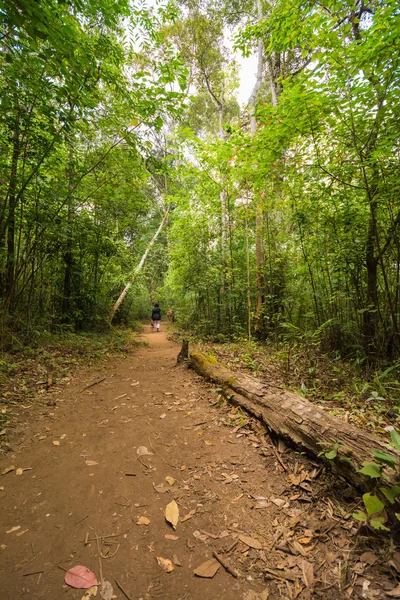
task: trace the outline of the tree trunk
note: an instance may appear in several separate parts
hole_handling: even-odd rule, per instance
[[[17,186],[17,179],[18,163],[20,152],[20,115],[18,106],[16,106],[16,110],[13,141],[13,150],[12,154],[10,180],[8,191],[8,205],[7,228],[7,234],[6,238],[7,244],[7,256],[5,276],[5,288],[4,292],[5,298],[5,304],[8,310],[12,310],[13,306],[13,297],[15,285],[15,212],[17,205],[17,196],[16,192]]]
[[[363,316],[363,328],[364,348],[367,355],[370,358],[376,357],[377,348],[376,345],[376,325],[378,305],[378,261],[375,255],[375,245],[377,233],[376,230],[376,203],[373,198],[370,203],[370,212],[368,229],[366,247],[366,266],[367,274],[366,307]]]
[[[358,472],[363,462],[373,461],[372,450],[383,451],[399,458],[400,454],[377,438],[331,415],[298,395],[267,384],[245,373],[234,372],[221,365],[214,359],[210,360],[200,353],[191,353],[190,364],[196,371],[221,387],[226,398],[233,404],[241,407],[264,423],[270,430],[300,450],[304,451],[317,458],[323,449],[327,451],[339,441],[338,455],[334,462],[319,458],[335,468],[340,476],[359,489],[366,490],[370,488],[370,480]]]
[[[111,324],[117,310],[122,303],[126,296],[130,288],[134,282],[136,277],[142,269],[147,257],[150,250],[154,244],[158,237],[168,217],[169,208],[168,208],[158,228],[146,249],[137,267],[135,269],[131,281],[128,282],[115,303],[113,307],[109,316],[109,323]]]
[[[261,197],[256,198],[256,226],[255,230],[256,238],[256,292],[255,315],[255,325],[256,333],[261,336],[264,330],[263,306],[264,298],[264,261],[263,238],[263,207]],[[250,118],[250,126],[251,134],[255,135],[257,129],[256,112],[256,105],[259,92],[263,79],[264,55],[264,44],[261,38],[258,42],[257,53],[257,68],[256,81],[248,102]],[[262,18],[262,11],[261,0],[256,0],[256,4],[258,17],[259,22]]]

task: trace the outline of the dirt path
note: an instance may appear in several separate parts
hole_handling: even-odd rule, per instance
[[[18,428],[13,443],[13,451],[1,459],[1,470],[10,466],[25,469],[21,475],[11,472],[1,477],[0,558],[2,573],[0,596],[1,600],[81,598],[85,592],[65,586],[63,570],[81,563],[101,577],[96,536],[100,536],[101,566],[104,578],[113,584],[114,598],[182,600],[255,600],[279,598],[348,598],[340,590],[340,562],[350,556],[352,524],[337,521],[339,529],[332,539],[333,509],[321,495],[315,480],[320,472],[291,453],[292,473],[305,485],[295,488],[289,486],[285,469],[268,440],[240,428],[243,418],[228,407],[220,409],[209,386],[184,366],[174,367],[179,346],[168,340],[165,331],[158,334],[146,332],[142,337],[149,345],[125,360],[114,360],[104,365],[100,372],[82,371],[66,386],[52,389],[29,410],[29,422]],[[240,575],[237,579],[221,567],[213,579],[197,578],[192,571],[211,557],[217,549]],[[176,531],[164,519],[164,509],[175,497],[181,515]],[[157,564],[156,556],[172,560],[176,568],[169,574]],[[282,546],[290,541],[289,552],[273,549],[275,539]],[[82,392],[85,385],[102,376],[104,381]],[[311,583],[312,569],[320,591],[310,592]],[[151,454],[138,456],[139,447],[146,447]],[[358,572],[350,590],[361,584]],[[282,581],[270,569],[281,569]],[[175,480],[170,491],[166,476]],[[235,548],[226,553],[236,540]]]

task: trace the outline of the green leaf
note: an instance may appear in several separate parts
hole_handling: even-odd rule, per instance
[[[375,495],[370,493],[363,494],[363,502],[367,511],[368,516],[370,516],[381,512],[385,507],[384,503]]]
[[[383,452],[373,450],[372,453],[377,460],[393,468],[397,461],[397,457],[387,454]]]
[[[391,504],[394,504],[396,500],[397,496],[399,496],[400,494],[400,486],[394,486],[391,488],[385,488],[381,487],[379,488],[381,492],[387,499]]]
[[[400,451],[400,435],[394,430],[393,429],[390,433],[392,444],[396,449]]]
[[[384,525],[379,521],[374,519],[375,520],[371,520],[370,524],[375,530],[379,530],[390,531],[390,529]]]
[[[359,510],[352,513],[352,517],[357,520],[363,522],[368,520],[368,516],[367,515],[364,511]]]
[[[361,464],[363,464],[363,468],[358,471],[359,472],[370,477],[371,478],[380,478],[382,474],[381,471],[381,467],[375,463],[369,462],[365,462]]]
[[[330,460],[333,460],[337,455],[337,449],[334,449],[330,451],[326,453],[325,452],[325,457]]]

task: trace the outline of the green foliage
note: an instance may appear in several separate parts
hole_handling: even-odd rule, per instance
[[[175,90],[175,83],[184,88],[187,71],[180,58],[160,31],[178,16],[171,5],[152,9],[134,8],[126,1],[93,0],[83,3],[64,4],[50,0],[38,3],[23,0],[17,4],[6,2],[0,16],[2,31],[0,129],[2,156],[0,163],[0,289],[2,325],[11,333],[2,339],[6,346],[11,343],[10,336],[16,334],[22,342],[33,337],[35,329],[56,328],[63,324],[77,329],[102,327],[113,304],[141,257],[158,224],[164,201],[164,192],[160,190],[160,177],[165,187],[173,161],[165,161],[165,140],[158,135],[166,121],[180,116],[184,102],[183,94]]]

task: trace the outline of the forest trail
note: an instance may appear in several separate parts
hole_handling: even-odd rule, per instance
[[[83,564],[101,578],[96,535],[99,539],[103,577],[113,585],[115,599],[212,600],[261,600],[279,598],[344,598],[338,587],[341,560],[350,556],[352,525],[334,517],[333,504],[328,511],[315,479],[317,470],[298,455],[293,472],[306,474],[296,491],[287,484],[288,472],[260,426],[258,432],[241,430],[235,408],[216,406],[216,396],[202,379],[184,366],[175,367],[178,345],[168,339],[165,329],[158,334],[146,330],[141,336],[147,345],[128,357],[104,363],[99,372],[81,370],[67,385],[53,387],[26,411],[30,422],[19,425],[12,441],[13,451],[1,459],[1,471],[10,466],[25,469],[19,476],[14,470],[0,478],[2,508],[0,518],[1,572],[0,596],[2,600],[82,598],[85,592],[64,586],[64,570]],[[193,570],[211,558],[215,550],[240,574],[237,579],[221,567],[212,579],[195,577]],[[179,505],[180,518],[175,532],[165,520],[164,509],[174,498]],[[174,562],[174,570],[168,574],[157,563],[157,556]],[[280,539],[281,547],[290,538],[292,552],[278,552],[273,543]],[[286,574],[281,582],[272,569],[279,567]],[[318,579],[321,592],[314,595],[312,578]],[[137,455],[139,447],[145,447],[150,454]],[[85,386],[97,379],[101,382],[85,390]],[[369,565],[369,582],[374,571]],[[175,480],[170,488],[167,477]]]

